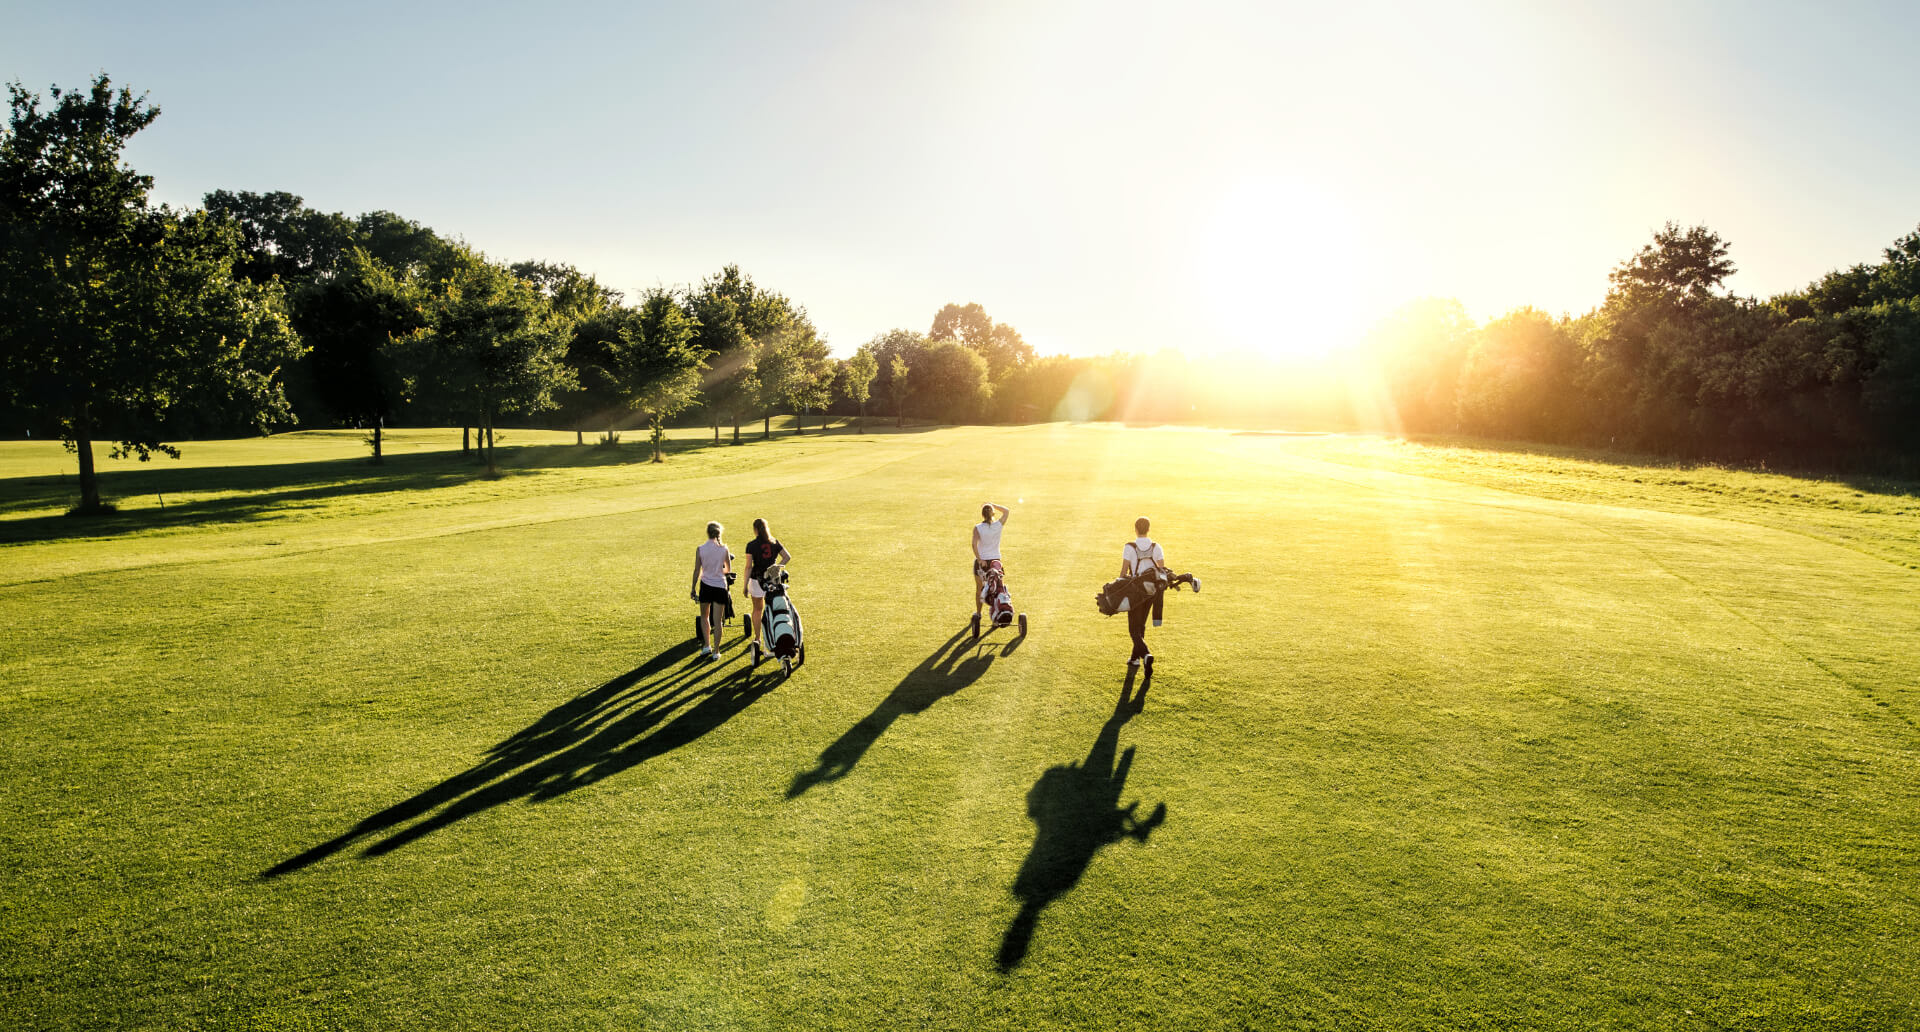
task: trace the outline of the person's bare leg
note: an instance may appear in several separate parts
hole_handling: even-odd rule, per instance
[[[710,634],[709,624],[711,607],[707,604],[699,603],[697,609],[699,618],[700,636],[700,646],[703,653],[707,651]]]
[[[763,616],[765,601],[763,597],[753,597],[752,602],[752,625],[751,637],[754,642],[761,643],[765,648],[762,638]]]
[[[976,583],[975,599],[976,607],[976,620],[981,616],[984,595],[985,577],[976,571],[975,575]]]

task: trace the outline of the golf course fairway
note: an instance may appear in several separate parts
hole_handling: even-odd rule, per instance
[[[1920,506],[1909,486],[1346,437],[1065,424],[794,435],[776,422],[774,440],[714,446],[710,430],[677,430],[667,463],[649,464],[645,445],[576,446],[573,433],[508,432],[496,480],[458,456],[458,430],[393,431],[380,467],[350,431],[188,444],[183,461],[101,463],[118,516],[72,519],[72,457],[48,442],[0,443],[0,779],[0,1027],[203,1029],[1913,1029],[1920,1021]],[[717,664],[694,656],[691,555],[710,519],[740,553],[756,516],[788,547],[808,659],[790,678],[748,665],[738,621]],[[1094,609],[1140,514],[1174,567],[1204,581],[1168,601],[1150,686],[1128,677],[1126,620]],[[1011,507],[1004,543],[1009,588],[1032,630],[970,639],[969,529],[988,500]]]

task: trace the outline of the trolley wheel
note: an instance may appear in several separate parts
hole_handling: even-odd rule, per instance
[[[1018,632],[1019,636],[1024,637],[1028,632],[1028,619],[1027,614],[1021,613],[1018,617]]]
[[[977,612],[971,620],[971,637],[976,640],[980,637],[981,629],[981,620],[980,616]]]
[[[797,645],[795,666],[799,666],[804,665],[805,659],[805,653],[804,644]]]
[[[693,619],[693,637],[695,641],[701,641],[702,637],[701,621],[700,617],[696,615]]]
[[[782,675],[783,679],[791,675],[794,665],[791,658],[785,658],[781,660],[782,666]]]
[[[762,655],[758,641],[750,642],[750,666],[756,666],[761,661]]]
[[[742,614],[741,619],[742,634],[747,635],[752,635],[752,619],[750,615]]]

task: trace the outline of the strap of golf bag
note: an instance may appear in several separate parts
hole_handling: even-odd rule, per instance
[[[1140,561],[1145,560],[1149,565],[1149,569],[1154,568],[1152,553],[1155,543],[1150,539],[1146,539],[1147,545],[1144,551],[1139,547],[1138,542],[1129,542],[1128,546],[1134,548],[1134,557],[1130,564],[1129,571],[1129,576],[1137,576],[1144,572],[1140,568]]]

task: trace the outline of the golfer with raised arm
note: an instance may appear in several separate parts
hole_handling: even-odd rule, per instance
[[[976,584],[975,598],[976,606],[975,623],[977,627],[985,597],[985,586],[988,563],[1000,568],[1002,531],[1011,512],[1007,507],[990,502],[984,504],[981,509],[982,521],[974,526],[972,535],[973,573]]]
[[[717,522],[709,522],[706,527],[707,541],[697,547],[690,593],[699,608],[701,646],[700,653],[701,659],[717,659],[724,630],[726,613],[730,605],[729,576],[731,572],[731,552],[721,541],[723,526]]]

